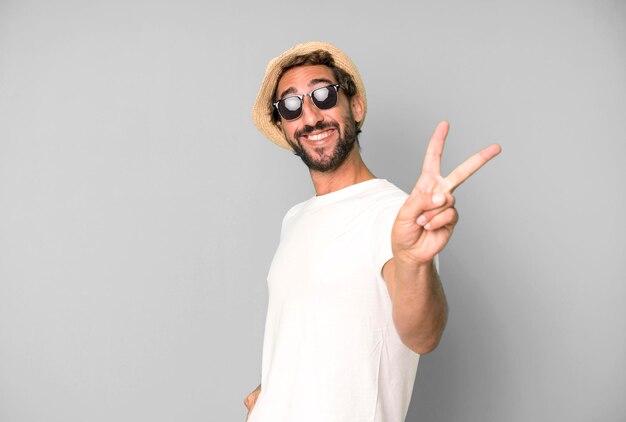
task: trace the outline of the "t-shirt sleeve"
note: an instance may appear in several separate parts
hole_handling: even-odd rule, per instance
[[[399,210],[406,199],[403,197],[399,197],[387,203],[379,209],[373,225],[373,263],[378,275],[382,277],[381,271],[386,262],[393,257],[391,242],[391,231]]]

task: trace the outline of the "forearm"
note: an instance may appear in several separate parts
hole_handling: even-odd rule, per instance
[[[446,322],[447,314],[447,304],[443,288],[433,261],[419,265],[405,265],[394,259],[391,264],[389,275],[393,280],[392,284],[393,288],[390,292],[392,303],[392,313],[394,324],[399,335],[404,344],[416,353],[425,354],[431,352],[438,344]]]

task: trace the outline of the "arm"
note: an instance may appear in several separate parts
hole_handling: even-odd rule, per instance
[[[392,313],[394,324],[403,343],[417,353],[423,354],[431,352],[438,345],[447,317],[447,305],[444,292],[434,264],[434,258],[446,245],[458,220],[458,215],[454,207],[453,190],[501,151],[500,145],[493,144],[468,159],[454,170],[445,178],[440,175],[440,161],[448,128],[448,122],[441,122],[437,127],[429,143],[424,160],[422,172],[414,188],[399,211],[392,229],[392,244],[393,258],[385,264],[382,271],[392,302]]]
[[[392,302],[392,315],[395,327],[404,344],[416,353],[423,354],[430,353],[439,343],[447,318],[447,304],[443,288],[433,261],[417,267],[414,271],[406,271],[401,264],[399,273],[394,257],[383,266],[383,274]]]

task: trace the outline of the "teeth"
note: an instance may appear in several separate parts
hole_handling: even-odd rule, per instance
[[[330,131],[325,131],[323,132],[318,134],[312,135],[308,135],[308,139],[314,141],[318,141],[323,139],[329,136],[330,135]]]

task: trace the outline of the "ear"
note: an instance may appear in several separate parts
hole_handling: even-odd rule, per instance
[[[360,95],[356,95],[352,97],[351,102],[351,107],[354,118],[356,122],[361,122],[364,116],[364,105],[362,97]]]

